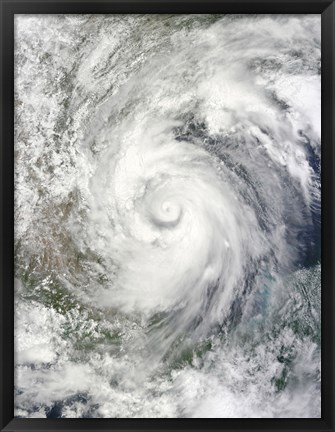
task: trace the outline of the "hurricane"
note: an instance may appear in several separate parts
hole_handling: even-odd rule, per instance
[[[321,205],[321,78],[321,15],[15,15],[15,417],[44,418],[185,418],[196,417],[247,418],[297,418],[320,417],[321,356],[320,351],[321,246],[320,241]]]

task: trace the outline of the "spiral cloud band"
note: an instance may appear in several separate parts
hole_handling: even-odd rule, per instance
[[[219,15],[117,15],[75,16],[16,17],[16,298],[16,416],[29,417],[320,417],[320,17],[316,15]]]

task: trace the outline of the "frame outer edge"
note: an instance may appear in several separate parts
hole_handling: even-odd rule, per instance
[[[334,108],[335,94],[334,76],[335,68],[335,45],[334,40],[335,18],[335,4],[333,0],[330,5],[328,4],[327,8],[331,15],[331,40],[327,41],[332,45],[327,49],[327,54],[332,56],[328,63],[329,71],[330,78],[328,83],[330,87],[324,91],[329,94],[332,101],[328,107],[328,116],[323,120],[331,123],[329,124],[327,132],[330,133],[329,138],[331,142],[329,144],[329,164],[331,171],[328,179],[330,196],[327,208],[329,212],[330,220],[328,219],[329,224],[327,231],[329,238],[330,250],[327,251],[334,253],[335,237],[334,223],[335,209],[335,177],[334,173],[335,169],[335,106]],[[9,151],[5,151],[4,144],[6,140],[4,122],[1,125],[0,162],[0,253],[0,275],[2,288],[0,293],[1,315],[1,341],[0,362],[5,356],[4,343],[8,336],[8,316],[10,316],[9,308],[5,306],[4,297],[4,289],[8,290],[7,283],[10,278],[6,278],[7,270],[5,270],[5,252],[7,244],[5,244],[11,234],[11,228],[6,233],[5,223],[11,215],[7,215],[10,211],[4,210],[5,196],[11,195],[11,191],[7,194],[5,188],[12,179],[6,177],[5,173],[11,172],[12,167],[7,169],[3,156],[8,155]],[[327,372],[331,373],[327,379],[331,378],[331,382],[329,386],[332,392],[330,400],[331,416],[331,423],[327,424],[320,418],[320,428],[312,428],[315,430],[325,431],[329,432],[334,431],[334,421],[335,411],[332,405],[334,401],[335,391],[334,369],[335,351],[335,335],[334,326],[335,296],[334,292],[335,288],[334,283],[335,255],[328,257],[331,266],[328,270],[330,274],[328,280],[332,285],[331,295],[329,299],[332,310],[331,320],[322,327],[324,332],[327,328],[330,333],[328,341],[331,342],[331,354],[332,368]],[[6,102],[13,89],[13,85],[4,86],[6,77],[8,77],[8,68],[5,68],[4,53],[5,42],[4,37],[5,28],[12,28],[6,24],[6,20],[16,2],[12,2],[0,0],[0,13],[2,29],[0,33],[1,59],[0,81],[2,85],[0,91],[0,108],[1,120],[9,120],[13,118],[13,113],[5,113]],[[5,394],[4,383],[9,381],[3,363],[1,366],[0,413],[0,430],[6,432],[38,430],[31,427],[26,421],[20,425],[16,418],[9,421],[7,412],[3,409],[11,404],[5,399],[9,397]],[[40,423],[39,430],[49,431],[63,430],[63,432],[69,432],[74,430],[91,431],[96,430],[85,426],[80,429],[76,428],[72,428],[66,425],[55,428],[50,425],[49,428],[44,427],[45,423]],[[97,426],[97,430],[109,430],[126,432],[135,429],[121,428],[115,428],[111,425],[108,429]],[[231,431],[240,429],[227,427],[227,430],[223,425],[221,430]],[[59,3],[60,8],[66,1],[53,1],[49,3]],[[297,432],[298,429],[285,428],[286,432],[294,431]],[[29,0],[23,0],[22,4],[26,4],[29,8]],[[285,430],[277,426],[271,430]],[[199,431],[204,429],[193,428],[194,432]],[[13,354],[6,355],[7,361]],[[178,427],[172,432],[180,432]],[[283,8],[285,8],[286,2],[282,1]],[[45,5],[47,8],[49,1],[46,0]],[[43,1],[37,1],[42,7]],[[165,429],[166,432],[172,431],[172,429]],[[143,428],[139,428],[136,430],[148,430]],[[125,4],[130,2],[125,0]],[[303,3],[298,0],[298,3]],[[97,4],[102,2],[97,1]],[[8,249],[11,251],[12,247]]]

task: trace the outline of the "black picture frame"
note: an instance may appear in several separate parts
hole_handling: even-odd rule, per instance
[[[56,1],[0,0],[1,12],[1,141],[0,150],[1,172],[0,212],[1,238],[0,252],[1,266],[1,288],[0,293],[1,347],[0,358],[1,378],[0,401],[0,431],[113,431],[153,430],[176,431],[182,430],[203,431],[209,430],[242,431],[315,431],[331,432],[335,430],[335,385],[334,372],[335,350],[335,297],[334,293],[335,243],[334,216],[335,198],[334,192],[335,182],[335,133],[335,112],[334,108],[335,94],[335,2],[327,0],[284,0],[280,1],[258,0],[211,0],[207,2],[203,0],[122,0],[73,1],[60,0]],[[322,92],[322,280],[322,381],[321,392],[322,410],[320,419],[22,419],[14,418],[14,223],[14,30],[14,14],[88,14],[131,13],[309,13],[321,13],[322,57],[321,88]]]

